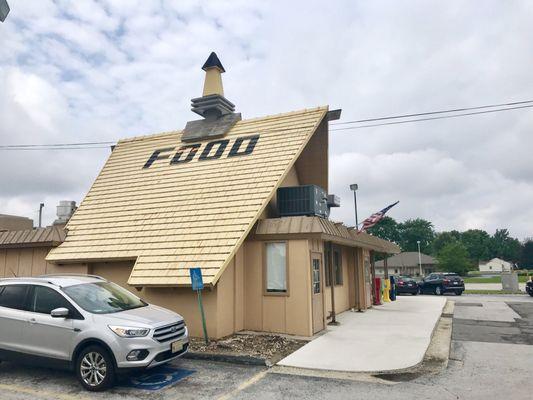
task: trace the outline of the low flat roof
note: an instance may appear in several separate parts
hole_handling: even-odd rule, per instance
[[[322,218],[314,216],[292,216],[294,217],[271,218],[258,221],[254,234],[258,238],[265,237],[305,235],[320,235],[323,239],[349,246],[363,248],[389,254],[395,254],[401,251],[398,245],[366,233],[358,233],[354,228],[350,228],[339,222],[335,222]]]
[[[64,228],[59,226],[49,226],[51,227],[20,230],[16,230],[0,232],[0,249],[5,248],[36,247],[57,246],[61,244],[65,239],[66,234]]]

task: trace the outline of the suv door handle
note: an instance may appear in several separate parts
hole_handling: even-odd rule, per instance
[[[31,324],[35,324],[36,323],[36,319],[35,318],[31,318],[30,320],[29,318],[29,323]]]

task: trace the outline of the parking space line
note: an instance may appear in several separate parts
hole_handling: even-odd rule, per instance
[[[260,372],[253,376],[251,378],[244,382],[235,389],[232,391],[219,397],[217,400],[229,400],[240,392],[244,390],[248,387],[252,385],[262,379],[268,372],[268,370],[265,370]]]
[[[81,395],[70,395],[62,393],[45,391],[41,390],[36,390],[16,385],[0,384],[0,390],[4,390],[16,393],[23,394],[27,394],[35,397],[39,399],[47,399],[70,400],[89,400],[89,398]]]

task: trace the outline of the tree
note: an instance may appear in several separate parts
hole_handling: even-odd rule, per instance
[[[399,225],[394,219],[386,215],[379,223],[368,229],[368,233],[372,234],[372,235],[392,242],[399,243],[400,238]]]
[[[454,241],[447,244],[441,249],[437,255],[438,266],[441,271],[454,272],[460,275],[464,276],[472,267],[466,247],[460,241]]]
[[[479,265],[480,260],[489,260],[491,239],[489,234],[486,231],[478,229],[471,229],[466,231],[461,234],[460,240],[465,246],[468,252],[470,258],[475,265]]]
[[[417,241],[420,241],[421,252],[428,253],[435,236],[433,225],[431,222],[423,219],[418,218],[416,219],[411,219],[399,224],[400,241],[399,242],[402,251],[418,251]]]
[[[448,244],[455,241],[460,241],[461,237],[461,232],[454,230],[452,231],[447,231],[436,234],[431,246],[431,254],[436,256],[440,251],[444,247]]]
[[[520,260],[520,267],[523,268],[529,269],[533,269],[533,238],[529,238],[524,241],[524,242],[522,246]]]
[[[517,239],[510,237],[509,233],[507,229],[497,229],[495,233],[491,238],[490,245],[490,257],[497,257],[509,261],[516,262],[520,259],[521,245]]]

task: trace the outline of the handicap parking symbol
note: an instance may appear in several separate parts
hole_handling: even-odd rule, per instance
[[[146,371],[139,375],[130,375],[120,386],[155,391],[170,386],[194,373],[196,371],[171,367],[169,366],[162,366]]]

